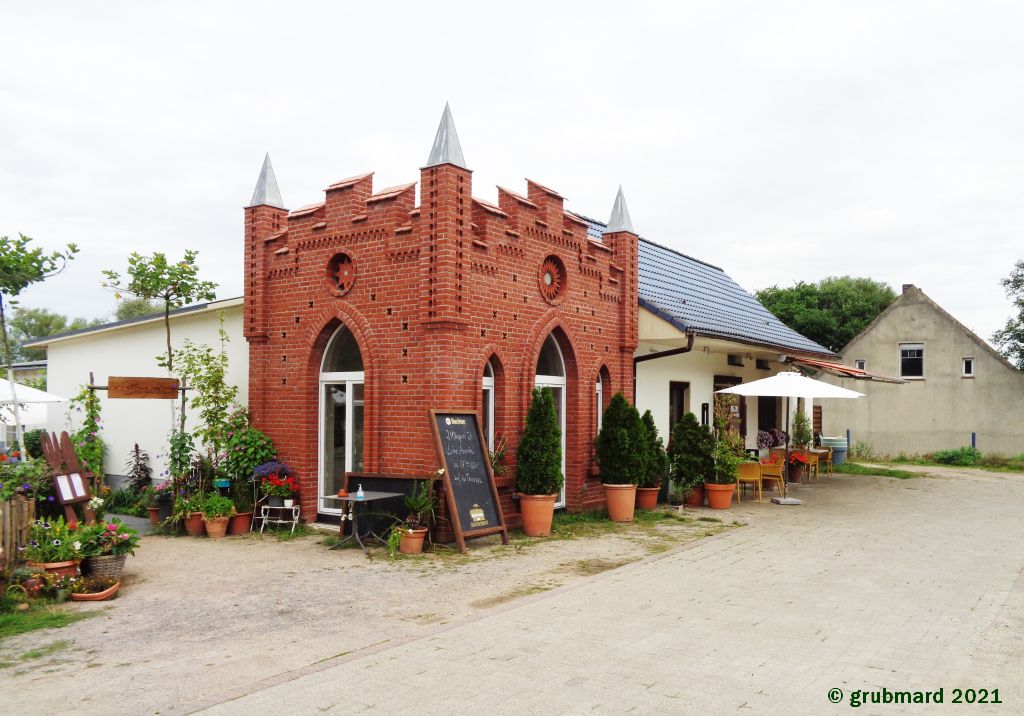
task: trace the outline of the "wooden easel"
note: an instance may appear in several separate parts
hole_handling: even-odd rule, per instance
[[[67,524],[77,524],[78,520],[74,505],[81,503],[86,524],[95,524],[97,518],[88,503],[95,489],[96,476],[84,470],[68,434],[65,430],[58,439],[56,433],[43,433],[41,440],[44,458],[55,474],[54,487],[56,499],[63,505]],[[81,492],[67,492],[67,488],[61,490],[61,479],[68,486],[70,477],[76,474],[80,476],[83,488]],[[89,482],[93,482],[93,489],[90,489]]]

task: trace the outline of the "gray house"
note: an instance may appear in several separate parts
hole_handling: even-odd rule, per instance
[[[920,453],[971,445],[973,432],[981,452],[1014,455],[1024,454],[1024,372],[1019,371],[988,344],[949,314],[917,287],[908,283],[898,298],[842,350],[844,365],[898,377],[907,382],[902,385],[868,382],[827,376],[822,379],[866,394],[866,400],[826,401],[822,412],[824,434],[841,436],[849,428],[854,443],[864,442],[881,454]]]

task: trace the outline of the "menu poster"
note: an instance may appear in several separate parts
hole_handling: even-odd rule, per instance
[[[85,483],[82,477],[79,473],[72,473],[68,475],[61,474],[54,477],[55,492],[59,502],[64,505],[82,502],[89,500],[89,494]]]

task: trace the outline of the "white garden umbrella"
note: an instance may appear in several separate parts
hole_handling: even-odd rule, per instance
[[[69,399],[60,396],[17,383],[11,384],[8,380],[0,378],[0,404],[8,404],[16,402],[20,404],[43,403],[65,402]]]
[[[0,378],[0,423],[7,425],[14,425],[18,439],[22,440],[22,427],[26,425],[38,425],[46,422],[46,411],[42,404],[48,403],[67,402],[67,399],[60,396]]]
[[[716,391],[717,393],[732,394],[748,397],[783,397],[787,398],[786,421],[786,429],[787,437],[784,467],[788,467],[789,455],[789,432],[790,398],[816,399],[827,398],[839,398],[844,399],[863,398],[864,394],[807,377],[797,372],[783,372],[770,377]],[[780,504],[800,504],[800,501],[785,496],[773,498],[773,502]],[[784,496],[788,489],[784,478],[783,483]]]

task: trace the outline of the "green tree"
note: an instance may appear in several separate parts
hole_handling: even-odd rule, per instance
[[[176,263],[169,262],[165,254],[156,252],[148,258],[134,252],[128,258],[127,277],[122,277],[117,271],[103,270],[106,280],[103,285],[117,291],[119,298],[121,292],[149,301],[156,300],[162,303],[166,337],[166,359],[161,358],[161,365],[173,373],[174,368],[169,315],[171,309],[202,300],[214,300],[217,283],[199,280],[196,259],[199,252],[186,249],[183,259]]]
[[[613,396],[602,417],[602,427],[598,435],[596,447],[602,484],[639,484],[648,463],[646,430],[637,409],[629,403],[621,392]]]
[[[1004,328],[996,331],[992,336],[992,340],[1000,352],[1020,370],[1024,370],[1024,260],[1019,260],[1015,265],[1009,276],[1001,281],[1006,293],[1007,297],[1011,299],[1018,315],[1009,317]]]
[[[646,440],[646,464],[643,477],[638,486],[643,487],[656,487],[660,485],[666,472],[667,458],[663,441],[659,434],[651,410],[646,410],[641,419],[645,428]]]
[[[0,237],[0,332],[2,336],[4,359],[7,365],[7,375],[11,385],[11,393],[14,398],[14,382],[12,364],[14,360],[8,331],[5,308],[17,306],[17,296],[26,288],[62,271],[78,251],[76,244],[67,244],[65,251],[55,251],[47,254],[39,247],[30,247],[32,239],[20,233],[18,239],[11,239],[6,236]],[[12,405],[16,427],[16,438],[20,447],[23,440],[19,406],[15,401]]]
[[[44,308],[19,308],[13,312],[10,322],[10,337],[14,361],[31,361],[46,359],[46,350],[42,348],[24,348],[24,344],[37,339],[65,332],[83,329],[101,323],[100,319],[91,320],[83,318],[71,318]]]
[[[516,456],[517,461],[515,481],[516,491],[526,495],[551,495],[559,492],[563,483],[562,464],[561,431],[556,413],[553,395],[550,387],[533,388],[531,404],[526,417],[525,427],[517,447]]]
[[[826,278],[816,283],[797,282],[794,286],[786,288],[771,286],[755,293],[758,300],[785,324],[832,351],[839,351],[866,327],[872,320],[895,300],[897,294],[887,284],[870,279],[843,276]]]
[[[709,427],[700,425],[696,416],[692,412],[688,412],[673,426],[668,453],[668,473],[672,482],[684,498],[689,496],[695,487],[711,480],[714,472],[714,438]]]
[[[115,314],[116,320],[123,321],[159,313],[162,310],[159,304],[144,298],[126,298],[119,301],[118,302]]]

